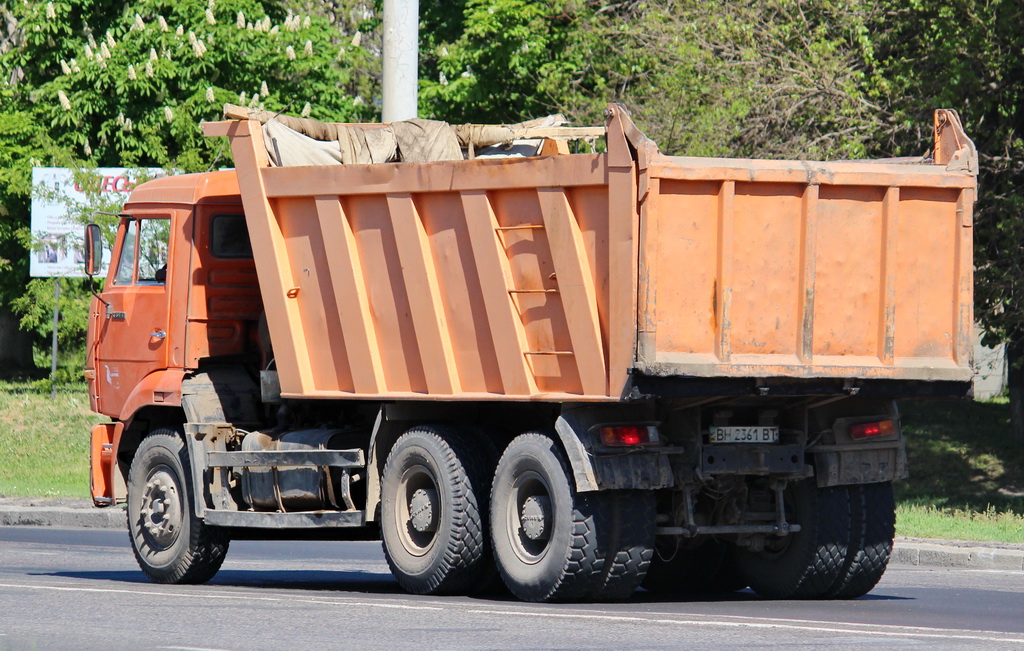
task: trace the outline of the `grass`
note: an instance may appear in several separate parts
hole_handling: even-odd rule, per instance
[[[91,412],[84,383],[59,386],[55,399],[51,401],[48,381],[0,380],[0,496],[33,497],[89,497],[89,446],[91,425],[108,419]]]
[[[897,504],[897,534],[919,538],[933,538],[957,540],[1024,543],[1024,518],[1018,513],[1011,511],[996,511],[993,507],[983,512],[961,509],[940,509],[930,504],[913,501],[904,501]]]
[[[897,533],[903,536],[1024,543],[1024,442],[1010,441],[1008,405],[1002,402],[909,401],[901,404],[912,478],[897,483]],[[19,378],[0,380],[0,496],[88,498],[89,434],[92,425],[107,419],[90,412],[84,383],[59,386],[56,399],[51,401],[48,383]]]
[[[1024,442],[1011,440],[1009,419],[1009,408],[1005,401],[976,402],[928,401],[908,401],[900,405],[910,464],[911,479],[896,484],[898,534],[908,536],[1024,543]]]

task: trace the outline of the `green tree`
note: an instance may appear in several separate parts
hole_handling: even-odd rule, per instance
[[[277,2],[254,0],[142,0],[130,3],[107,0],[31,0],[0,3],[0,315],[9,310],[18,296],[23,316],[38,324],[39,288],[27,283],[28,233],[31,166],[96,166],[161,167],[198,172],[214,165],[230,165],[230,156],[220,139],[208,140],[202,136],[200,121],[220,119],[224,102],[342,121],[364,121],[376,119],[380,61],[372,48],[376,19],[365,3],[351,0],[328,3]]]
[[[589,1],[535,3],[524,0],[463,0],[461,26],[453,20],[454,11],[429,10],[424,16],[426,39],[422,47],[421,101],[426,112],[455,121],[512,121],[558,111],[581,123],[600,123],[607,101],[624,102],[640,125],[667,152],[694,155],[733,155],[795,157],[861,156],[880,124],[879,108],[868,100],[867,64],[873,56],[869,33],[871,13],[859,0],[766,0],[742,0],[719,5],[689,0],[667,0],[662,3]]]
[[[862,157],[881,123],[877,106],[869,101],[866,63],[874,57],[868,33],[871,14],[868,3],[857,0],[740,0],[722,4],[685,0],[670,0],[647,7],[632,28],[633,49],[644,53],[654,64],[636,76],[624,100],[635,110],[646,129],[665,151],[690,155],[807,158]]]
[[[422,112],[451,122],[510,122],[564,110],[569,89],[565,85],[567,78],[575,75],[580,85],[598,94],[604,80],[598,75],[588,75],[579,59],[586,55],[578,36],[597,20],[591,3],[554,2],[540,3],[524,0],[462,0],[444,8],[428,7],[422,17],[420,102]]]

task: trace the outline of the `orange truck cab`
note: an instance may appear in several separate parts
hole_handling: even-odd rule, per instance
[[[132,545],[141,569],[156,582],[196,583],[215,575],[233,537],[381,538],[391,571],[404,589],[419,594],[472,593],[497,573],[515,596],[528,601],[626,599],[640,586],[667,594],[751,588],[765,598],[856,598],[871,590],[884,573],[895,533],[892,482],[906,476],[907,462],[896,398],[971,396],[972,224],[978,158],[954,111],[936,111],[932,154],[914,159],[827,162],[694,158],[665,155],[613,104],[603,128],[551,127],[551,121],[495,126],[415,121],[385,125],[332,124],[226,107],[231,120],[203,124],[207,136],[229,138],[237,170],[157,178],[134,189],[118,225],[104,288],[92,301],[86,374],[92,409],[111,418],[92,430],[92,495],[97,506],[126,503]],[[103,256],[99,228],[87,228],[86,265],[93,273]],[[601,148],[567,145],[598,138]]]
[[[108,459],[131,453],[120,445],[137,445],[142,434],[165,421],[168,413],[181,406],[181,384],[187,370],[196,370],[210,358],[245,360],[258,365],[257,324],[263,309],[235,174],[229,171],[199,175],[171,176],[151,181],[134,190],[125,207],[117,233],[107,283],[101,296],[93,299],[88,341],[87,376],[91,409],[111,417],[114,423],[98,425],[94,433],[100,451],[106,450]],[[108,462],[92,472],[94,497],[98,503],[112,503],[117,484],[123,493],[123,473],[115,472]],[[181,420],[176,413],[170,421]]]

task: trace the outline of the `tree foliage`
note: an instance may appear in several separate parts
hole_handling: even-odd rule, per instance
[[[1024,4],[1009,0],[942,2],[935,0],[914,0],[910,2],[885,2],[884,27],[877,39],[878,98],[890,113],[892,127],[889,134],[895,149],[905,153],[930,137],[920,129],[928,124],[928,110],[939,106],[957,108],[980,153],[979,196],[974,220],[976,316],[985,329],[985,343],[1008,342],[1008,360],[1012,366],[1009,384],[1016,436],[1024,443],[1024,232],[1024,70]]]
[[[741,0],[720,5],[690,0],[669,0],[663,3],[590,1],[534,3],[523,0],[464,0],[461,30],[452,25],[452,15],[427,15],[427,23],[439,25],[424,45],[422,96],[427,110],[448,120],[515,120],[561,110],[579,122],[599,123],[607,101],[625,102],[646,132],[668,152],[695,155],[749,155],[783,157],[861,156],[880,125],[879,110],[869,99],[866,64],[873,56],[868,32],[872,13],[859,1]]]
[[[94,0],[90,2],[57,1],[24,3],[15,14],[23,34],[23,42],[6,55],[6,65],[20,78],[17,86],[35,118],[52,132],[55,145],[82,159],[102,165],[165,166],[191,171],[206,168],[216,155],[221,143],[204,140],[199,125],[202,120],[219,118],[225,102],[300,112],[308,101],[315,118],[362,121],[375,113],[364,97],[375,92],[360,71],[371,63],[367,51],[343,41],[342,31],[330,27],[325,17],[285,13],[279,4],[252,0],[222,0],[215,2],[151,0],[129,3]]]
[[[254,0],[143,0],[129,3],[110,0],[32,0],[0,4],[0,309],[16,307],[24,324],[38,333],[50,329],[44,313],[52,307],[52,284],[27,281],[32,166],[90,167],[94,166],[161,167],[193,172],[231,163],[222,141],[204,139],[199,122],[220,118],[224,102],[308,114],[324,120],[365,121],[376,118],[380,63],[372,50],[375,17],[367,3],[354,0],[326,3],[277,2]],[[74,301],[84,302],[79,283],[68,281],[62,337],[81,342],[82,329],[76,325]]]

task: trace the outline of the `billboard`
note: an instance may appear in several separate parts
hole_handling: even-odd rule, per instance
[[[90,203],[89,193],[75,182],[73,169],[68,168],[34,167],[32,173],[31,230],[34,242],[30,256],[30,276],[35,277],[85,277],[82,241],[83,225],[69,214],[69,206],[87,207]],[[90,189],[108,197],[117,196],[117,203],[124,203],[135,184],[134,178],[140,171],[132,168],[97,168],[92,174]],[[163,175],[162,169],[143,170],[151,176]]]

